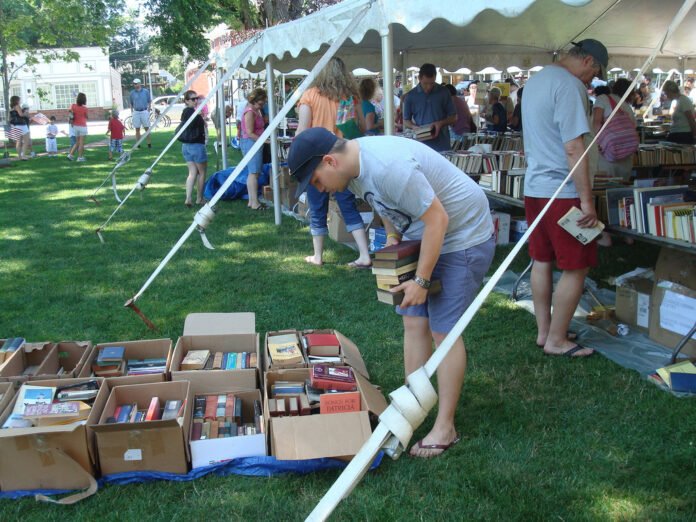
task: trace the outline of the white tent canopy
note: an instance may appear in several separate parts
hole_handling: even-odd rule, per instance
[[[525,69],[550,63],[558,51],[567,48],[570,42],[585,38],[597,38],[605,44],[610,53],[610,66],[629,70],[640,65],[660,39],[669,22],[682,4],[680,0],[474,0],[454,3],[449,0],[375,0],[366,17],[351,33],[339,54],[351,68],[362,67],[372,70],[381,69],[381,35],[391,26],[393,38],[394,63],[406,67],[431,62],[448,70],[456,70],[464,66],[477,71],[491,65],[501,69],[513,64]],[[371,0],[348,0],[301,19],[267,29],[245,65],[246,69],[261,71],[267,58],[273,56],[275,68],[288,71],[299,67],[309,69],[335,38]],[[692,31],[696,24],[696,13],[693,9],[665,47],[654,65],[663,69],[684,68],[686,61],[696,61],[696,39]],[[226,60],[229,64],[249,44],[243,44],[226,50]]]

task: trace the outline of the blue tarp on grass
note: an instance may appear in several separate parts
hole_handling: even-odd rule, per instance
[[[98,479],[99,486],[110,485],[122,485],[163,480],[182,482],[194,480],[210,474],[219,476],[236,475],[264,477],[290,473],[303,474],[326,470],[343,468],[348,464],[343,460],[327,458],[295,461],[285,460],[278,460],[274,457],[268,456],[237,458],[226,462],[195,469],[184,475],[161,472],[150,472],[146,471],[122,473],[109,475]],[[0,499],[15,499],[42,494],[47,496],[74,493],[68,490],[19,490],[0,492]],[[383,451],[376,456],[370,469],[374,469],[380,465],[383,457]]]
[[[245,167],[240,174],[228,188],[223,195],[221,199],[225,200],[244,199],[248,199],[246,183],[248,175],[248,169]],[[232,166],[228,168],[217,172],[210,177],[206,183],[204,190],[204,196],[206,200],[210,201],[218,190],[232,173],[237,166]],[[272,169],[271,164],[264,164],[258,181],[259,193],[261,193],[262,187],[269,184],[270,178],[270,174]]]

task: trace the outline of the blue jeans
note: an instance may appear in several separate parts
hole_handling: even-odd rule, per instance
[[[307,189],[308,202],[310,210],[310,231],[313,236],[328,235],[327,219],[329,198],[329,194],[320,192],[310,184]],[[335,193],[335,198],[338,204],[348,232],[352,232],[363,227],[363,222],[355,203],[355,196],[349,190]]]

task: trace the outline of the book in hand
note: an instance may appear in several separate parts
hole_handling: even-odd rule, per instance
[[[207,361],[210,356],[210,350],[189,350],[180,364],[180,370],[184,371],[193,370],[200,370],[204,369]]]
[[[393,293],[389,290],[378,289],[377,290],[377,297],[378,301],[388,304],[393,305],[400,305],[403,300],[404,296],[404,292],[399,292]],[[428,290],[428,295],[433,295],[438,294],[441,290],[441,282],[438,280],[433,280],[429,289]]]
[[[388,246],[375,252],[375,259],[380,260],[399,260],[419,253],[420,249],[420,240],[406,240],[394,245]]]
[[[310,382],[312,387],[327,390],[355,391],[356,387],[356,380],[351,367],[335,367],[324,365],[316,365],[312,367],[310,374]]]
[[[600,235],[604,229],[604,224],[598,220],[594,227],[588,228],[582,228],[577,224],[578,220],[582,218],[583,214],[581,210],[574,206],[563,216],[559,219],[558,224],[560,226],[569,233],[577,240],[584,245],[587,245]]]
[[[435,132],[435,128],[433,124],[428,124],[411,129],[412,132],[415,139],[419,141],[425,141],[429,140],[433,138]]]
[[[298,339],[296,334],[281,334],[268,337],[268,349],[270,357],[274,364],[295,364],[302,363],[304,360],[299,344]]]

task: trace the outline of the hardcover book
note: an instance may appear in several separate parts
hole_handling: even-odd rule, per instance
[[[406,240],[408,241],[403,241],[395,245],[388,246],[375,252],[375,259],[382,260],[399,260],[419,253],[420,249],[420,240]]]
[[[327,390],[332,390],[352,391],[356,389],[356,381],[352,369],[348,367],[334,367],[322,365],[317,365],[311,368],[310,379],[311,387]]]
[[[210,356],[210,350],[189,350],[180,364],[180,368],[182,371],[195,370],[200,370],[204,369],[207,361]]]
[[[373,275],[382,276],[397,276],[414,271],[417,269],[418,262],[416,261],[400,267],[394,268],[372,268]]]
[[[404,292],[399,292],[393,293],[390,291],[377,288],[377,297],[378,301],[388,304],[393,305],[400,305],[403,300],[404,296]],[[433,295],[438,294],[441,290],[441,284],[440,280],[433,280],[429,289],[428,290],[428,295]]]
[[[360,398],[360,394],[357,390],[353,392],[331,393],[325,393],[320,396],[320,414],[328,414],[352,412],[357,412],[361,410]]]
[[[119,364],[124,359],[125,353],[125,347],[121,346],[115,346],[113,347],[107,347],[101,348],[97,357],[96,364],[108,366],[110,362]]]
[[[340,353],[340,344],[336,334],[325,334],[313,333],[304,335],[306,343],[308,355],[315,356],[338,356]]]
[[[175,419],[179,417],[181,413],[180,411],[183,407],[183,400],[168,400],[165,404],[164,410],[162,414],[162,420]]]

